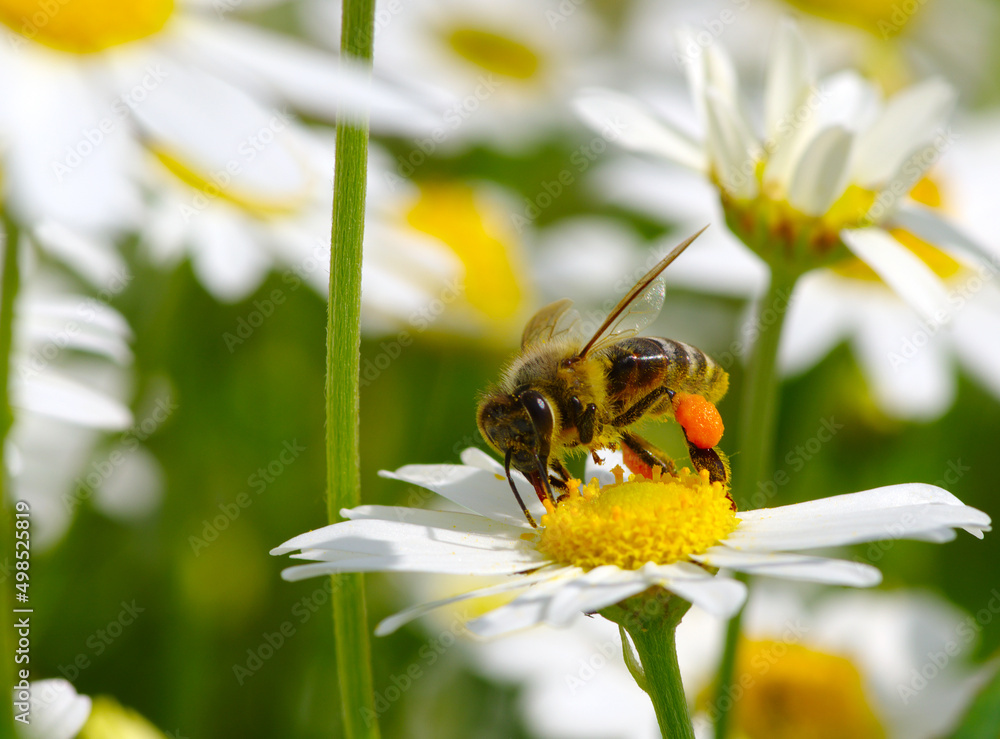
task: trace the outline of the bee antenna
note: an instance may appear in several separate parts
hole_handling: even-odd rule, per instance
[[[523,501],[516,487],[512,477],[510,467],[513,449],[508,447],[505,457],[504,466],[507,479],[511,489],[520,506],[523,513],[529,523],[534,528],[538,527]]]

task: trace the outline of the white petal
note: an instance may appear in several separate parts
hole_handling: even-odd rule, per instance
[[[559,627],[564,627],[581,614],[595,612],[646,590],[650,586],[637,571],[627,571],[610,565],[595,568],[569,582],[552,597],[548,604],[544,619],[546,623]]]
[[[927,265],[886,232],[877,228],[842,230],[841,235],[844,242],[854,254],[871,267],[884,282],[927,321],[939,321],[942,314],[946,316],[949,306],[947,291],[943,283]]]
[[[779,364],[783,375],[795,375],[805,371],[816,364],[844,338],[850,325],[851,315],[842,290],[837,289],[844,282],[819,269],[806,274],[796,283],[782,332],[779,350]]]
[[[944,125],[956,99],[956,91],[942,79],[930,79],[899,92],[887,102],[879,119],[865,131],[859,134],[853,162],[853,180],[863,187],[874,187],[891,179],[914,150],[929,143],[936,129]]]
[[[510,552],[517,550],[527,553],[529,546],[519,538],[519,530],[481,517],[443,511],[418,511],[417,516],[439,522],[441,527],[415,522],[367,518],[340,522],[294,537],[270,551],[272,555],[286,554],[299,549],[328,549],[366,554],[388,555],[412,553],[454,555],[459,549],[471,554],[480,551],[491,553]],[[461,530],[461,525],[469,525],[470,531]],[[474,519],[474,524],[469,524],[469,518]]]
[[[806,148],[793,173],[787,196],[792,205],[808,215],[819,216],[825,213],[843,192],[847,182],[847,169],[853,138],[850,132],[840,127],[832,127],[819,132]]]
[[[911,483],[891,486],[787,506],[739,513],[741,524],[722,544],[743,551],[779,551],[837,546],[852,543],[934,535],[949,528],[960,527],[981,538],[981,532],[989,529],[990,517],[983,512],[965,505],[948,492],[931,485]]]
[[[427,133],[442,120],[406,90],[369,75],[363,68],[338,60],[336,56],[309,48],[300,42],[284,40],[278,35],[257,29],[250,25],[227,19],[221,23],[192,24],[186,29],[188,37],[207,65],[216,67],[232,76],[235,71],[245,74],[244,86],[265,87],[259,92],[264,96],[288,100],[300,110],[331,119],[339,112],[368,114],[373,128],[388,133]]]
[[[29,377],[22,381],[14,380],[12,403],[21,408],[87,427],[109,430],[120,430],[129,426],[133,420],[131,412],[118,401],[71,380],[56,375],[50,370],[36,371],[28,370]]]
[[[969,304],[955,322],[953,329],[955,350],[965,369],[996,396],[1000,398],[1000,374],[997,370],[1000,365],[1000,314],[993,310],[985,309],[981,306]]]
[[[252,222],[227,204],[219,203],[191,216],[192,223],[196,218],[198,222],[189,232],[192,267],[204,287],[219,301],[234,302],[245,298],[262,283],[274,260],[260,245]]]
[[[363,505],[354,508],[341,510],[342,515],[349,520],[361,520],[365,519],[404,523],[466,533],[475,533],[489,535],[504,535],[510,538],[519,538],[523,531],[521,527],[508,526],[473,513],[434,510],[402,506]]]
[[[281,574],[286,581],[297,581],[315,576],[353,572],[400,572],[431,573],[449,575],[486,576],[511,575],[535,569],[540,563],[529,559],[514,559],[492,556],[472,556],[462,553],[449,555],[426,555],[420,554],[381,556],[359,555],[353,558],[345,558],[336,553],[329,561],[319,561],[304,565],[295,566],[284,569]]]
[[[644,574],[672,592],[702,609],[708,613],[721,618],[728,618],[736,613],[745,601],[747,590],[744,584],[729,577],[713,575],[690,563],[679,562],[671,565],[648,565],[643,568]]]
[[[494,472],[462,465],[407,465],[394,472],[380,471],[380,476],[412,483],[433,491],[469,510],[496,521],[530,530],[530,526],[526,520],[502,472]],[[533,489],[519,472],[511,471],[522,499],[537,522],[545,512]]]
[[[75,349],[102,355],[123,366],[131,360],[132,354],[126,339],[131,332],[124,318],[114,310],[92,298],[76,295],[65,295],[40,298],[24,302],[19,329],[19,343],[23,342],[22,356],[27,353],[27,365],[45,365],[54,360],[53,349]]]
[[[721,45],[713,44],[705,48],[703,55],[705,91],[714,90],[726,104],[735,110],[739,110],[739,83],[735,66]]]
[[[767,76],[765,99],[765,130],[768,140],[777,141],[782,135],[781,126],[795,110],[808,93],[815,77],[812,67],[812,58],[808,51],[805,40],[799,31],[797,25],[787,17],[783,17],[780,21],[774,38]]]
[[[709,549],[703,554],[691,558],[717,568],[722,567],[751,574],[805,581],[859,587],[868,587],[876,585],[881,581],[881,574],[878,569],[864,563],[796,554],[739,551],[723,546],[717,546]]]
[[[653,154],[698,171],[706,171],[707,165],[704,153],[697,143],[659,118],[633,98],[613,91],[595,88],[582,91],[573,102],[574,108],[584,121],[608,140],[631,150]]]
[[[707,140],[712,162],[712,167],[722,186],[729,194],[738,199],[751,199],[757,195],[758,187],[755,172],[755,151],[748,149],[742,130],[744,125],[733,108],[726,103],[714,89],[709,89],[706,96]]]
[[[384,619],[376,626],[375,635],[380,636],[391,634],[407,623],[426,614],[435,609],[466,600],[495,595],[526,587],[536,583],[570,574],[567,569],[575,571],[575,568],[563,568],[554,570],[544,568],[538,572],[528,575],[519,575],[499,584],[481,588],[451,597],[413,606]]]
[[[978,260],[982,259],[995,266],[1000,258],[998,254],[966,235],[961,229],[939,216],[939,212],[917,203],[906,203],[892,213],[890,225],[904,228],[928,243],[944,247],[953,247]]]
[[[531,627],[545,622],[546,612],[551,601],[558,592],[584,573],[578,568],[567,568],[550,579],[532,586],[529,590],[509,603],[489,612],[469,623],[468,627],[471,632],[482,637],[493,637]]]
[[[24,739],[72,739],[80,732],[90,715],[92,706],[91,698],[84,695],[78,695],[71,683],[62,679],[33,680],[30,684],[30,722],[19,729],[18,736]]]
[[[956,392],[956,376],[946,331],[937,324],[932,329],[904,306],[898,304],[880,305],[874,300],[873,310],[880,307],[878,320],[859,321],[852,343],[857,358],[880,407],[895,417],[920,421],[927,421],[940,417],[953,403]]]
[[[133,113],[152,145],[177,158],[199,176],[232,197],[265,204],[295,202],[310,193],[319,176],[309,161],[307,148],[298,140],[295,121],[288,112],[268,107],[233,85],[180,62],[171,62],[170,67],[170,82],[154,92]]]
[[[32,230],[32,237],[44,249],[71,267],[92,285],[100,289],[116,293],[123,289],[131,279],[124,260],[115,250],[111,242],[102,238],[96,238],[78,230],[74,231],[60,224],[50,221],[45,221]]]
[[[817,130],[838,126],[856,131],[859,119],[863,119],[866,111],[874,107],[877,95],[871,85],[858,75],[851,73],[839,73],[823,80],[818,89],[808,91],[791,118],[783,122],[785,130],[778,139],[768,141],[769,157],[764,173],[764,182],[777,189],[777,194],[786,195],[794,171],[807,145],[814,137]]]
[[[460,458],[463,464],[471,467],[475,467],[492,473],[495,475],[503,475],[504,471],[503,466],[494,458],[484,451],[476,447],[469,447],[460,452]]]
[[[26,47],[10,51],[20,59],[10,61],[18,73],[6,75],[4,102],[0,117],[5,132],[4,179],[11,208],[19,211],[24,223],[42,223],[52,220],[98,233],[137,224],[141,203],[135,184],[128,177],[128,163],[136,154],[131,127],[110,109],[113,92],[93,87],[96,81],[83,64],[57,63],[34,63],[37,59],[23,58],[30,50]]]

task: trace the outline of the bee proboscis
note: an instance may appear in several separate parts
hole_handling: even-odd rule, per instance
[[[725,370],[697,348],[671,339],[636,336],[657,317],[664,303],[664,270],[703,232],[704,228],[677,246],[628,291],[587,342],[580,335],[580,316],[567,298],[543,307],[528,321],[522,336],[520,353],[509,364],[499,382],[485,393],[478,407],[477,422],[484,439],[503,457],[508,480],[527,520],[537,526],[515,487],[511,469],[519,470],[531,482],[540,501],[559,502],[551,487],[565,489],[570,476],[562,461],[569,453],[586,448],[598,462],[598,450],[622,448],[627,466],[635,473],[649,476],[654,465],[673,473],[673,460],[628,428],[643,418],[675,418],[683,428],[693,467],[708,471],[712,481],[728,482],[729,470],[726,456],[716,448],[723,428],[715,406],[729,387]]]

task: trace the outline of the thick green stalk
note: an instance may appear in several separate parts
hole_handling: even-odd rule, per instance
[[[368,151],[368,118],[340,118],[337,127],[328,316],[326,401],[327,503],[330,523],[341,520],[339,510],[360,505],[359,418],[359,375],[361,280]],[[332,599],[339,683],[345,738],[350,739],[379,737],[375,706],[363,574],[334,574]],[[341,45],[343,58],[352,57],[371,65],[374,30],[374,0],[344,0]]]
[[[756,320],[757,339],[747,369],[744,382],[740,422],[738,428],[739,449],[738,464],[733,473],[733,495],[738,507],[766,507],[768,501],[760,501],[755,494],[758,484],[769,474],[772,467],[778,403],[778,380],[776,367],[781,331],[793,288],[798,275],[772,270],[770,286],[759,307]],[[729,713],[734,701],[733,682],[736,653],[742,618],[742,610],[729,621],[724,649],[719,669],[716,694],[711,713],[716,716],[715,739],[726,739]]]
[[[0,669],[0,737],[14,737],[13,707],[11,699],[14,682],[14,647],[13,606],[14,568],[13,528],[7,476],[6,442],[13,423],[13,415],[10,403],[10,376],[14,315],[14,305],[20,282],[18,259],[18,230],[13,221],[3,213],[4,240],[2,284],[0,284],[0,559],[11,568],[11,576],[0,585],[0,653],[4,662]]]
[[[616,623],[630,635],[642,667],[642,687],[648,694],[653,704],[662,736],[671,739],[695,739],[677,658],[675,631],[683,616],[691,608],[689,603],[664,591],[658,591],[654,594],[646,593],[601,611],[602,615]]]

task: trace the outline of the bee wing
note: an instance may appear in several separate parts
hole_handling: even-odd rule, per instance
[[[651,323],[661,311],[665,295],[664,270],[705,230],[706,226],[673,249],[670,253],[639,280],[614,308],[601,326],[578,354],[581,358],[610,344],[635,335]]]
[[[569,299],[561,299],[541,308],[527,323],[522,334],[521,345],[522,349],[534,343],[547,342],[559,337],[570,335],[577,332],[580,322],[580,316],[577,310],[572,308],[573,301]]]

